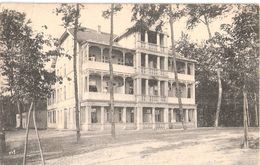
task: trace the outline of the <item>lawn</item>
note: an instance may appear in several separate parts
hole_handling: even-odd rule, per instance
[[[220,128],[216,130],[213,128],[197,128],[199,129],[179,130],[153,130],[131,131],[122,131],[118,132],[116,140],[111,139],[109,132],[83,132],[79,144],[76,143],[75,132],[71,131],[66,131],[44,130],[40,131],[44,153],[47,165],[78,165],[92,165],[96,164],[105,165],[147,165],[173,165],[209,165],[213,164],[222,165],[256,165],[260,164],[259,156],[259,148],[253,145],[259,138],[259,130],[256,128],[249,128],[250,143],[251,149],[241,149],[240,146],[242,142],[243,128]],[[15,154],[5,155],[4,160],[5,165],[9,165],[21,164],[22,158],[25,131],[12,131],[7,133],[7,142],[9,151],[15,150]],[[29,152],[27,159],[29,164],[40,164],[40,159],[38,149],[38,145],[35,138],[35,133],[31,129],[30,134]]]

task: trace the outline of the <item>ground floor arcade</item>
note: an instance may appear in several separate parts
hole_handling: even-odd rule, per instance
[[[181,111],[175,106],[177,108],[166,106],[148,106],[150,105],[137,106],[133,105],[133,106],[125,104],[117,105],[116,103],[115,108],[115,117],[116,129],[160,129],[177,128],[181,128]],[[86,105],[82,104],[80,111],[80,124],[82,130],[105,130],[110,129],[111,114],[108,105]],[[71,107],[72,108],[67,108],[48,110],[48,128],[65,129],[75,129],[75,108]],[[184,119],[188,127],[197,127],[197,118],[196,105],[184,107],[183,111]]]

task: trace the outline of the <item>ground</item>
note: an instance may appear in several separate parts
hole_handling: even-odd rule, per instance
[[[46,165],[123,165],[210,165],[260,165],[259,148],[251,145],[259,139],[259,132],[257,128],[249,128],[249,136],[251,140],[250,149],[241,149],[241,145],[243,137],[243,128],[220,128],[216,130],[213,128],[197,128],[199,129],[179,130],[153,130],[131,131],[123,131],[117,132],[117,137],[114,141],[108,132],[83,132],[81,136],[81,141],[77,145],[74,131],[66,131],[44,130],[40,131],[40,136],[42,141],[44,153],[46,160]],[[8,154],[4,156],[4,165],[10,165],[21,164],[24,143],[25,131],[11,131],[7,133]],[[29,151],[27,159],[28,164],[40,164],[40,160],[37,143],[34,130],[30,130],[30,140]]]

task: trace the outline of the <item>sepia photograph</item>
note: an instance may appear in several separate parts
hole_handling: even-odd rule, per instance
[[[260,65],[259,48],[259,3],[150,3],[146,2],[126,3],[113,2],[101,3],[20,3],[0,3],[0,165],[260,165],[259,140]]]

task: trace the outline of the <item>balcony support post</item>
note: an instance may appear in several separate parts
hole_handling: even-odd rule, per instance
[[[123,129],[126,129],[126,107],[123,107],[122,118],[123,125]]]
[[[185,122],[188,123],[189,122],[188,117],[188,109],[185,109]]]
[[[101,130],[104,130],[104,126],[105,120],[104,122],[105,117],[104,110],[104,106],[101,106]]]
[[[157,56],[157,69],[160,70],[160,56]]]
[[[160,46],[161,48],[160,41],[160,34],[158,33],[157,32],[156,36],[157,50],[158,51],[160,51]]]
[[[125,65],[125,51],[123,51],[123,65]]]
[[[145,43],[148,43],[148,31],[145,31]]]
[[[152,129],[155,129],[156,128],[155,117],[155,107],[152,107]]]
[[[101,62],[105,62],[103,57],[103,53],[104,49],[103,47],[100,47],[101,51],[101,55],[100,53],[101,57]]]
[[[99,92],[103,92],[103,86],[104,88],[103,83],[103,76],[104,76],[102,72],[101,71],[100,77],[101,75],[101,91]]]
[[[123,76],[123,88],[122,93],[125,94],[126,94],[125,92],[126,84],[125,86],[126,82],[126,78],[127,77]]]
[[[168,117],[169,113],[169,108],[168,107],[164,109],[164,117],[165,129],[168,129],[169,127],[169,115]]]
[[[185,73],[187,76],[187,70],[188,70],[187,66],[187,62],[185,62]]]
[[[169,90],[168,85],[168,81],[164,81],[165,93],[165,97],[168,97],[168,88]]]
[[[146,96],[150,95],[149,94],[149,82],[148,84],[149,80],[147,79],[145,79],[145,88]]]
[[[137,130],[139,130],[143,129],[143,111],[142,107],[136,107],[136,115],[137,119],[136,117],[137,121],[136,119],[137,125]]]
[[[161,94],[160,81],[161,80],[158,80],[158,95],[160,98]]]
[[[194,113],[194,125],[196,129],[197,127],[197,108],[195,106],[194,111],[193,115]]]
[[[87,80],[86,85],[86,89],[87,87],[86,91],[89,92],[89,85],[90,73],[88,71],[86,75],[87,77],[87,78],[86,82]]]

